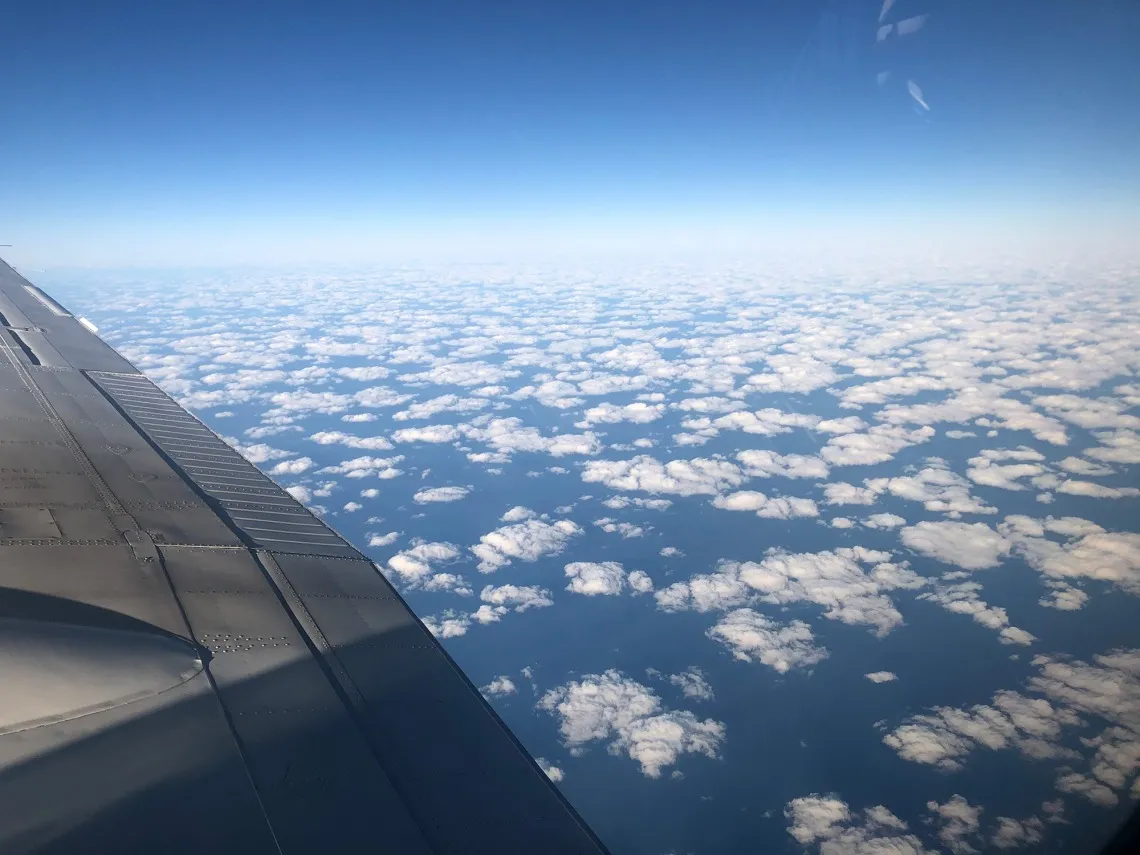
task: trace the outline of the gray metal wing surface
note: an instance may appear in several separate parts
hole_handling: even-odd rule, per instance
[[[0,852],[313,853],[602,853],[603,847],[372,562],[219,439],[49,296],[0,261]]]

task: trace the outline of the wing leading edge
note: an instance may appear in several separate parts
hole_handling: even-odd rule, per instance
[[[371,562],[191,416],[53,299],[0,261],[0,782],[0,852],[193,852],[604,853],[602,845]]]

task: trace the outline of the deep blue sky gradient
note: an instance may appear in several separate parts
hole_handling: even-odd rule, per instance
[[[86,3],[49,1],[6,9],[0,67],[3,131],[0,137],[0,240],[14,243],[13,259],[38,264],[272,260],[277,256],[332,261],[407,242],[432,246],[463,236],[525,242],[539,235],[632,241],[658,233],[661,223],[692,235],[749,237],[776,226],[807,235],[907,225],[915,231],[1048,228],[1067,230],[1133,229],[1140,220],[1140,170],[1134,150],[1140,124],[1140,4],[1123,0],[898,0],[886,21],[929,12],[927,25],[914,35],[875,46],[878,0],[721,0],[717,2],[464,2]],[[905,92],[908,77],[919,82],[932,109],[926,114]],[[882,88],[874,79],[884,69],[893,74]]]

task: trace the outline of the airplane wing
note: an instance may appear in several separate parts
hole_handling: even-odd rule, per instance
[[[195,419],[52,298],[0,261],[0,852],[211,853],[604,853],[605,849],[372,562]]]

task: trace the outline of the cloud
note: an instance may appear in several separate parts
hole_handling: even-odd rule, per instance
[[[873,529],[889,530],[905,526],[907,521],[902,517],[894,514],[886,513],[879,513],[870,515],[861,521],[865,527]]]
[[[778,497],[769,498],[765,494],[754,491],[740,491],[717,497],[712,503],[717,508],[735,511],[754,511],[757,516],[764,518],[787,519],[801,517],[816,517],[820,514],[814,501],[806,498]]]
[[[789,822],[788,833],[801,845],[819,844],[819,855],[900,855],[938,855],[935,851],[926,848],[914,834],[909,833],[907,824],[881,805],[865,809],[861,816],[852,812],[847,803],[834,796],[812,795],[789,801],[783,814]]]
[[[968,570],[980,570],[996,566],[1010,553],[1011,542],[983,523],[940,522],[924,521],[900,530],[900,538],[905,545],[919,553],[947,564],[958,566]]]
[[[1140,433],[1130,430],[1120,430],[1113,432],[1097,432],[1093,434],[1100,440],[1101,445],[1084,451],[1085,456],[1107,463],[1132,464],[1140,463]]]
[[[810,626],[799,620],[784,624],[774,621],[749,608],[740,608],[727,613],[706,633],[710,638],[728,646],[735,658],[748,662],[756,659],[780,673],[785,673],[793,668],[807,667],[823,660],[828,654],[825,649],[816,647]]]
[[[572,521],[564,520],[552,523],[531,519],[520,523],[502,527],[482,536],[480,542],[470,549],[479,560],[478,570],[485,573],[493,572],[517,559],[524,561],[536,561],[541,557],[558,554],[563,551],[569,538],[582,534],[582,528]]]
[[[311,490],[306,487],[299,485],[286,487],[286,492],[303,505],[310,505],[314,498]]]
[[[666,510],[673,505],[673,501],[666,499],[649,499],[616,495],[605,500],[601,503],[608,508],[616,510],[634,507],[662,511]]]
[[[864,482],[868,488],[877,494],[887,493],[906,500],[922,502],[926,510],[946,514],[954,519],[964,514],[997,514],[997,509],[970,495],[969,482],[949,469],[943,460],[930,459],[927,466],[914,475],[868,479]]]
[[[824,485],[825,498],[827,505],[870,505],[876,502],[876,494],[873,490],[862,488],[843,482],[835,482]]]
[[[747,450],[737,454],[736,458],[741,464],[746,475],[752,477],[826,478],[829,472],[827,465],[819,458],[795,454],[781,455],[765,450]]]
[[[387,563],[388,575],[397,579],[410,588],[420,588],[453,590],[457,593],[470,594],[471,590],[467,587],[461,577],[437,573],[433,565],[455,562],[460,556],[460,551],[455,545],[444,542],[422,542],[389,558]]]
[[[1070,710],[1056,706],[1041,698],[1034,699],[1015,692],[1002,690],[995,694],[989,705],[979,704],[967,709],[936,707],[930,713],[913,716],[883,737],[883,742],[908,761],[935,766],[948,771],[961,770],[969,753],[980,747],[995,750],[1013,748],[1033,759],[1071,757],[1071,752],[1059,745],[1057,741],[1063,727],[1079,724],[1080,718]]]
[[[227,443],[236,450],[251,463],[258,464],[291,456],[292,452],[274,448],[264,443],[244,444],[233,438],[226,438]]]
[[[1029,565],[1043,574],[1048,585],[1063,592],[1070,590],[1076,592],[1063,597],[1070,604],[1087,599],[1086,595],[1071,588],[1071,580],[1091,579],[1109,582],[1132,595],[1140,596],[1140,534],[1128,532],[1118,533],[1106,532],[1099,526],[1078,518],[1047,519],[1044,523],[1025,516],[1011,515],[1002,524],[1002,531]],[[1044,537],[1046,530],[1068,537],[1067,543],[1058,543]]]
[[[932,800],[927,802],[927,807],[935,816],[935,820],[938,826],[938,838],[955,855],[978,852],[967,839],[978,840],[982,808],[973,806],[962,796],[954,794],[944,805]]]
[[[1001,642],[1007,644],[1029,645],[1036,638],[1024,630],[1009,625],[1008,617],[1005,609],[988,605],[977,595],[982,586],[975,582],[962,582],[949,585],[938,584],[933,592],[921,594],[918,599],[933,601],[952,613],[969,615],[973,620],[990,629],[998,631]]]
[[[564,780],[565,776],[564,771],[560,768],[550,763],[544,758],[536,758],[535,762],[553,783],[558,783]]]
[[[366,535],[369,539],[368,544],[371,547],[381,547],[389,545],[395,542],[399,537],[402,532],[393,531],[383,535],[373,534]]]
[[[314,461],[310,458],[306,457],[280,462],[270,470],[270,474],[275,475],[288,474],[292,475],[304,473],[314,466]]]
[[[449,486],[419,490],[414,494],[413,499],[416,503],[422,504],[431,503],[447,503],[457,501],[466,497],[471,491],[469,487]]]
[[[646,424],[658,420],[662,415],[665,408],[663,404],[650,404],[638,401],[624,406],[604,403],[586,410],[582,420],[574,424],[580,428],[588,428],[596,424],[610,424],[624,422],[628,422],[636,424]]]
[[[691,666],[684,671],[668,676],[669,682],[681,689],[685,697],[697,700],[714,700],[714,693],[702,670],[696,666]]]
[[[1043,831],[1044,825],[1041,819],[1037,817],[1030,817],[1023,820],[1019,820],[1007,817],[996,817],[997,826],[989,839],[990,844],[997,849],[1006,849],[1037,845],[1043,841]]]
[[[1117,498],[1132,497],[1140,495],[1140,488],[1130,487],[1111,487],[1087,481],[1068,480],[1063,482],[1055,488],[1056,492],[1075,495],[1098,498]]]
[[[897,675],[889,671],[878,671],[865,674],[865,677],[875,683],[883,683],[898,680]]]
[[[443,412],[469,413],[485,408],[488,404],[488,400],[477,398],[465,398],[452,394],[435,397],[427,401],[412,403],[404,410],[393,414],[392,418],[397,421],[404,421],[430,418]]]
[[[659,778],[663,770],[674,765],[683,754],[698,754],[715,759],[725,738],[725,724],[711,719],[700,720],[689,711],[671,711],[664,708],[659,697],[652,690],[613,669],[600,674],[590,674],[545,693],[537,704],[538,708],[558,717],[564,744],[572,750],[579,750],[592,741],[606,741],[608,752],[616,756],[625,754],[640,764],[643,774],[651,778]]]
[[[395,466],[404,460],[404,456],[397,456],[389,458],[382,458],[367,456],[363,456],[344,461],[339,464],[322,468],[317,472],[328,474],[343,474],[350,478],[377,477],[383,479],[390,479],[399,476],[403,472]]]
[[[447,610],[439,615],[428,616],[421,618],[425,626],[436,638],[447,638],[464,636],[470,627],[471,619],[468,615],[452,610]]]
[[[515,506],[510,509],[501,516],[500,520],[506,522],[517,522],[535,517],[535,512],[521,505]]]
[[[352,448],[370,450],[390,450],[394,447],[389,440],[382,436],[370,437],[360,437],[338,431],[322,431],[309,436],[309,440],[322,445],[342,445]]]
[[[612,489],[653,493],[665,493],[685,496],[702,494],[715,495],[723,490],[740,485],[745,479],[740,469],[730,462],[719,459],[696,458],[691,460],[673,460],[664,464],[646,455],[640,455],[631,459],[622,461],[589,461],[583,466],[582,480],[588,483],[601,483]]]
[[[654,589],[654,584],[652,579],[646,572],[639,570],[635,570],[628,574],[627,581],[631,589],[631,592],[635,595],[652,593]]]
[[[431,443],[436,444],[452,442],[458,439],[460,435],[459,431],[454,425],[437,425],[433,426],[400,429],[392,432],[392,439],[398,443]]]
[[[480,690],[483,695],[489,697],[498,697],[512,695],[517,693],[517,688],[515,684],[508,676],[502,675],[496,677],[487,685],[482,687]]]
[[[619,533],[623,539],[642,537],[645,533],[645,529],[639,526],[626,522],[619,522],[611,518],[602,518],[598,520],[595,520],[593,524],[607,533]]]
[[[856,547],[813,553],[789,553],[773,549],[761,563],[721,561],[715,573],[695,575],[686,582],[675,583],[655,593],[659,608],[668,611],[693,610],[698,611],[725,610],[758,603],[784,605],[796,602],[811,602],[823,606],[825,617],[846,623],[871,627],[879,635],[884,635],[903,622],[901,615],[885,592],[893,589],[922,587],[926,582],[904,566],[888,562],[889,553]],[[861,568],[862,562],[875,565],[869,574]]]
[[[820,416],[798,413],[788,413],[772,408],[766,408],[753,412],[733,412],[711,421],[711,426],[718,430],[739,430],[745,433],[766,436],[774,436],[791,432],[795,428],[816,428],[821,422]]]
[[[851,433],[833,437],[821,451],[821,458],[833,466],[870,465],[889,461],[903,448],[926,442],[935,435],[935,430],[928,425],[909,432],[903,428],[889,425],[879,425],[863,433]]]
[[[614,562],[593,563],[589,562],[573,562],[564,567],[565,574],[571,581],[565,588],[572,592],[589,596],[600,595],[615,595],[620,594],[625,584],[625,574],[620,563]]]
[[[480,593],[480,599],[491,606],[506,609],[512,609],[516,612],[520,613],[532,608],[541,608],[553,605],[550,591],[537,586],[519,586],[508,584],[499,586],[486,585]]]
[[[523,425],[521,419],[515,417],[494,419],[481,417],[462,427],[464,436],[492,447],[499,456],[505,457],[517,452],[528,452],[545,453],[557,457],[569,455],[595,455],[601,452],[603,446],[597,436],[589,432],[582,434],[556,434],[544,437],[537,428]]]

